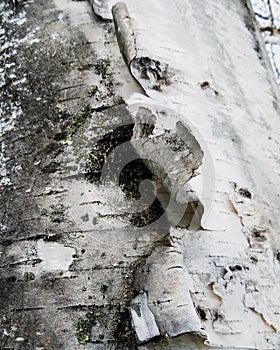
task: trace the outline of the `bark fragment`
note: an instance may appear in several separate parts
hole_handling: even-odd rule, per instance
[[[133,325],[139,342],[145,342],[151,339],[160,335],[154,316],[150,309],[148,305],[147,293],[143,292],[133,299],[131,303],[131,311],[130,309]]]
[[[130,16],[127,8],[124,3],[117,3],[112,7],[112,11],[116,32],[118,43],[120,48],[120,52],[121,52],[126,63],[129,66],[132,61],[133,61],[137,54],[136,45],[136,40]]]

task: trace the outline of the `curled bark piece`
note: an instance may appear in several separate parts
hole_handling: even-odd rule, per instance
[[[169,115],[169,111],[165,109],[165,117],[161,117],[160,114],[154,114],[148,107],[139,107],[135,117],[136,122],[134,128],[131,143],[146,165],[162,186],[158,186],[157,195],[164,208],[169,221],[172,225],[192,229],[199,228],[201,224],[201,220],[204,210],[203,206],[198,198],[191,190],[190,186],[186,187],[187,183],[202,163],[203,152],[198,142],[190,129],[180,121],[175,122],[174,128],[163,128],[164,119]]]
[[[135,288],[139,290],[147,290],[147,301],[149,309],[153,314],[157,325],[162,336],[175,337],[181,334],[188,333],[194,333],[204,339],[206,338],[206,334],[196,311],[189,291],[188,278],[183,259],[182,238],[180,232],[175,229],[171,229],[169,238],[170,246],[160,246],[155,249],[145,262],[145,266],[141,266],[136,274],[136,283]],[[142,297],[140,293],[137,298]]]
[[[170,192],[175,195],[182,187],[193,175],[194,172],[201,164],[203,156],[203,151],[189,128],[179,121],[174,129],[169,130],[160,135],[146,138],[144,143],[142,138],[139,139],[133,138],[132,143],[138,154],[143,158],[150,169],[161,181]],[[181,173],[181,177],[177,176]]]
[[[124,3],[117,3],[112,7],[112,11],[116,32],[118,43],[123,57],[128,67],[132,61],[136,56],[137,53],[136,48],[136,41],[134,32],[133,28],[127,7]]]
[[[145,89],[160,90],[162,85],[169,85],[168,72],[168,65],[164,64],[157,60],[147,57],[137,57],[136,38],[130,16],[127,7],[124,3],[117,3],[112,8],[112,12],[120,51],[132,75],[140,84]]]

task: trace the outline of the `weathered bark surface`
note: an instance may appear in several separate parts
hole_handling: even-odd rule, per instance
[[[47,1],[1,3],[1,110],[1,189],[0,286],[1,290],[0,349],[130,349],[278,349],[280,345],[279,275],[280,271],[279,222],[279,164],[279,91],[273,79],[260,34],[246,1],[226,2],[206,1],[125,1],[127,9],[121,4],[114,7],[114,23],[111,10],[116,1],[89,1],[51,0]]]

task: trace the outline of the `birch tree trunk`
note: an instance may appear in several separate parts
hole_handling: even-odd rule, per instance
[[[1,1],[0,51],[1,121],[0,183],[1,187],[0,286],[0,348],[7,349],[140,349],[280,349],[279,275],[280,271],[279,216],[279,93],[251,7],[246,0],[230,1],[203,0],[145,1],[80,0],[12,1]]]

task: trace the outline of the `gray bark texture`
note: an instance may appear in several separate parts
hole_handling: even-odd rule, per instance
[[[279,108],[280,95],[251,6],[248,1],[184,0],[126,0],[122,3],[112,0],[13,0],[0,2],[0,142],[0,350],[47,350],[51,349],[126,350],[247,349],[280,350],[280,334],[279,143]]]

